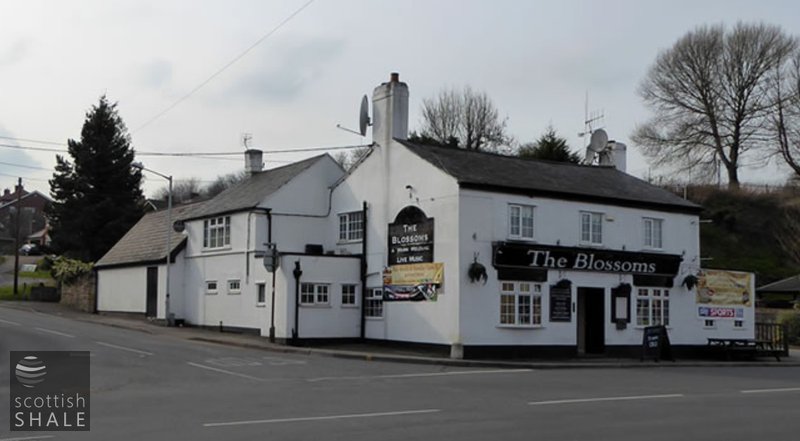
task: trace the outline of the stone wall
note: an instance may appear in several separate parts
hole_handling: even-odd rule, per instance
[[[95,296],[95,279],[94,274],[89,274],[81,277],[71,284],[63,284],[61,288],[61,298],[60,303],[66,305],[84,312],[94,312]]]

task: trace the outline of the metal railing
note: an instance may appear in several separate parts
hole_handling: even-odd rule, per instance
[[[781,356],[789,356],[789,342],[787,336],[786,324],[756,322],[755,337],[757,341],[770,342],[772,347],[776,350],[781,351]]]

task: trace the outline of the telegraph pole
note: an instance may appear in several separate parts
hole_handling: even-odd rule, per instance
[[[16,213],[15,238],[15,253],[14,276],[13,295],[15,298],[18,294],[19,263],[19,253],[20,243],[19,245],[21,210],[22,182],[22,178],[18,178],[17,194]]]

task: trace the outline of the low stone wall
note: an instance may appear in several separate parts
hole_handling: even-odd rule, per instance
[[[95,296],[95,276],[92,274],[81,277],[71,284],[63,284],[61,287],[61,298],[60,303],[66,305],[84,312],[94,312]]]

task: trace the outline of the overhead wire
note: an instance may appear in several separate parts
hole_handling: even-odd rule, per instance
[[[136,128],[130,133],[135,133],[146,127],[176,107],[202,88],[237,62],[255,48],[270,37],[281,28],[314,2],[314,0],[309,0],[268,32],[222,67],[216,71],[210,76],[195,87],[186,94],[179,98],[171,104]]]

